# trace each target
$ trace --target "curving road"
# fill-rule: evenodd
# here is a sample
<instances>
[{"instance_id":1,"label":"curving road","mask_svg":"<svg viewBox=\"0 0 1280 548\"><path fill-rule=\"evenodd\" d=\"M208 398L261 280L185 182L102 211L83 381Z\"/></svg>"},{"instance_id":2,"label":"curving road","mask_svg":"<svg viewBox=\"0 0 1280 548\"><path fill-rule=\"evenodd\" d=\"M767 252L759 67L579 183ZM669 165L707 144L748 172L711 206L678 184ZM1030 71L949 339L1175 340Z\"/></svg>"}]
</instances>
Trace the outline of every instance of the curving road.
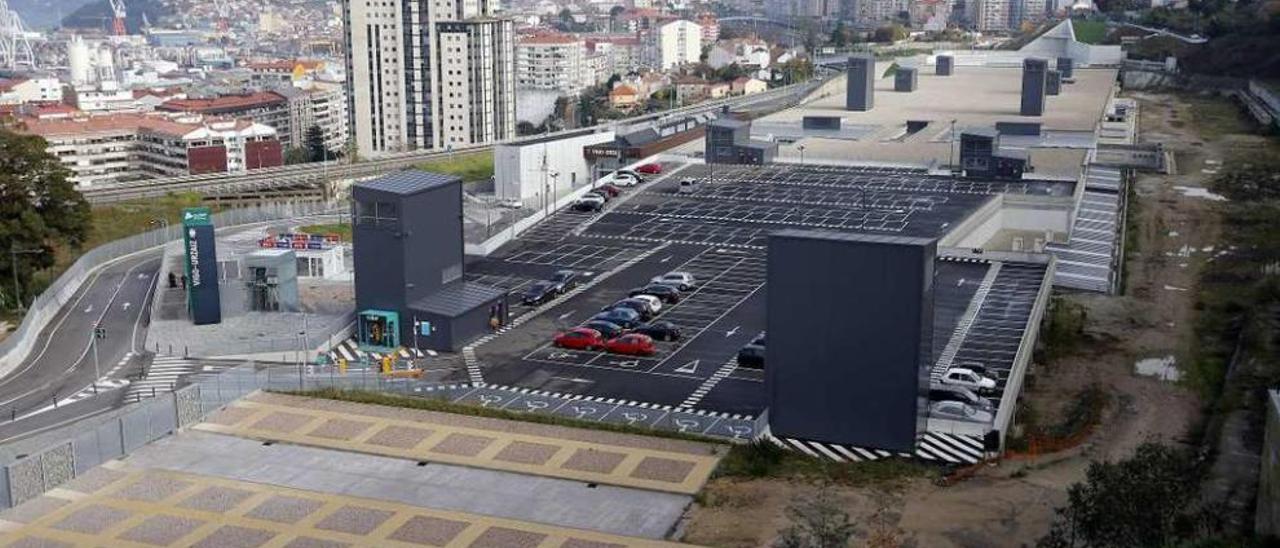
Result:
<instances>
[{"instance_id":1,"label":"curving road","mask_svg":"<svg viewBox=\"0 0 1280 548\"><path fill-rule=\"evenodd\" d=\"M38 341L29 356L12 373L0 380L0 441L64 421L83 417L115 406L124 392L97 385L102 394L98 397L82 397L93 392L96 379L102 376L121 378L139 369L142 347L145 341L151 299L157 282L161 259L160 249L154 249L122 258L101 268L82 285L74 296L40 333ZM92 343L94 326L107 327L105 337L97 340L97 361L101 375L95 374L95 361Z\"/></svg>"}]
</instances>

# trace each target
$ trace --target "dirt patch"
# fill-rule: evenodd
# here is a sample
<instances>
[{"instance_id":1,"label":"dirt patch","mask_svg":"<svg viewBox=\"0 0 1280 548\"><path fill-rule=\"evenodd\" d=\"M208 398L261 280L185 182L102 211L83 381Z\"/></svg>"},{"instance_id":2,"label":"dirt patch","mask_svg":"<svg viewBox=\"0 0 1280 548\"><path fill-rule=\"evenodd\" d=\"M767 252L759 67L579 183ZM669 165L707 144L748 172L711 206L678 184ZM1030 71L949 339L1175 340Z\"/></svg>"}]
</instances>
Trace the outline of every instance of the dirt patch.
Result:
<instances>
[{"instance_id":1,"label":"dirt patch","mask_svg":"<svg viewBox=\"0 0 1280 548\"><path fill-rule=\"evenodd\" d=\"M1032 544L1049 530L1056 508L1066 501L1066 487L1082 479L1090 459L1111 460L1127 456L1143 441L1183 442L1200 415L1200 402L1192 390L1172 382L1134 374L1137 359L1170 356L1177 360L1189 357L1199 268L1213 257L1221 228L1211 200L1187 195L1176 187L1203 188L1223 162L1258 145L1258 137L1239 134L1238 113L1231 109L1205 108L1206 99L1140 94L1143 140L1163 142L1176 156L1178 175L1139 175L1134 186L1137 204L1123 296L1064 294L1064 301L1082 307L1086 315L1082 335L1088 343L1077 345L1072 353L1032 366L1022 398L1023 407L1044 424L1059 424L1090 386L1102 386L1109 400L1097 429L1081 446L1062 452L1003 461L958 484L943 488L924 478L883 485L835 488L863 538L877 528L877 519L906 546L1020 546ZM767 546L786 523L784 510L794 495L814 487L804 482L773 479L749 480L720 479L712 481L690 513L684 541L711 546L742 547Z\"/></svg>"}]
</instances>

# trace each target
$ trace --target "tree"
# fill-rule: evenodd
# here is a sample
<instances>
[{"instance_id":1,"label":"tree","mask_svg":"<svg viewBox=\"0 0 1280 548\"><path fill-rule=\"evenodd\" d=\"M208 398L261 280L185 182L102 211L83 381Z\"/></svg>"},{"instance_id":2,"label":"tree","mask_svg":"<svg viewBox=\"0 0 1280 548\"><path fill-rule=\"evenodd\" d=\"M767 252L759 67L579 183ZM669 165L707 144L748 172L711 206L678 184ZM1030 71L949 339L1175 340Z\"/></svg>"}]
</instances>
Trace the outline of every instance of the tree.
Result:
<instances>
[{"instance_id":1,"label":"tree","mask_svg":"<svg viewBox=\"0 0 1280 548\"><path fill-rule=\"evenodd\" d=\"M894 24L877 28L873 35L873 41L880 43L886 43L895 42L906 39L908 35L907 29L900 24Z\"/></svg>"},{"instance_id":2,"label":"tree","mask_svg":"<svg viewBox=\"0 0 1280 548\"><path fill-rule=\"evenodd\" d=\"M323 130L317 125L312 124L306 131L305 136L305 144L310 162L318 162L330 159L333 155L327 150Z\"/></svg>"},{"instance_id":3,"label":"tree","mask_svg":"<svg viewBox=\"0 0 1280 548\"><path fill-rule=\"evenodd\" d=\"M572 25L574 22L573 12L568 8L564 8L559 12L558 17L559 21L563 24L567 26Z\"/></svg>"},{"instance_id":4,"label":"tree","mask_svg":"<svg viewBox=\"0 0 1280 548\"><path fill-rule=\"evenodd\" d=\"M779 538L774 543L775 548L843 548L848 546L856 530L848 514L840 508L841 501L828 485L824 485L811 495L799 495L786 509L786 514L791 524L780 532Z\"/></svg>"},{"instance_id":5,"label":"tree","mask_svg":"<svg viewBox=\"0 0 1280 548\"><path fill-rule=\"evenodd\" d=\"M290 147L285 151L284 160L286 165L302 164L310 161L309 153L305 147Z\"/></svg>"},{"instance_id":6,"label":"tree","mask_svg":"<svg viewBox=\"0 0 1280 548\"><path fill-rule=\"evenodd\" d=\"M1037 543L1043 548L1096 548L1180 545L1196 534L1208 514L1193 508L1198 491L1200 471L1196 461L1188 451L1148 441L1139 446L1130 458L1116 462L1092 462L1087 469L1085 480L1068 488L1068 505L1057 510L1057 517L1049 533Z\"/></svg>"},{"instance_id":7,"label":"tree","mask_svg":"<svg viewBox=\"0 0 1280 548\"><path fill-rule=\"evenodd\" d=\"M91 226L91 213L89 205L70 180L72 173L60 164L58 158L47 152L47 142L41 137L18 134L0 127L0 242L4 242L2 280L7 283L13 279L15 271L24 301L32 299L31 277L34 272L54 266L54 242L66 244L78 249L86 242ZM31 253L18 253L15 262L11 260L10 248ZM5 305L17 305L15 295L5 298Z\"/></svg>"}]
</instances>

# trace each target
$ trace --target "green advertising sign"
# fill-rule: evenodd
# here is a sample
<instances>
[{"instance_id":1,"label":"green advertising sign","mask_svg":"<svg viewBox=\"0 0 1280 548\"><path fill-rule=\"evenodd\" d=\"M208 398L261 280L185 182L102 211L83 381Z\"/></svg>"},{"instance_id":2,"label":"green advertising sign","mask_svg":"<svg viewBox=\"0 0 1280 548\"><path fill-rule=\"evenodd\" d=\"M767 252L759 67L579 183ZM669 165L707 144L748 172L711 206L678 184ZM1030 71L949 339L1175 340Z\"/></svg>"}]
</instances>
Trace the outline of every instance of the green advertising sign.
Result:
<instances>
[{"instance_id":1,"label":"green advertising sign","mask_svg":"<svg viewBox=\"0 0 1280 548\"><path fill-rule=\"evenodd\" d=\"M211 213L209 209L204 207L197 207L195 208L185 208L182 213L182 222L184 227L195 226L202 226L211 225Z\"/></svg>"}]
</instances>

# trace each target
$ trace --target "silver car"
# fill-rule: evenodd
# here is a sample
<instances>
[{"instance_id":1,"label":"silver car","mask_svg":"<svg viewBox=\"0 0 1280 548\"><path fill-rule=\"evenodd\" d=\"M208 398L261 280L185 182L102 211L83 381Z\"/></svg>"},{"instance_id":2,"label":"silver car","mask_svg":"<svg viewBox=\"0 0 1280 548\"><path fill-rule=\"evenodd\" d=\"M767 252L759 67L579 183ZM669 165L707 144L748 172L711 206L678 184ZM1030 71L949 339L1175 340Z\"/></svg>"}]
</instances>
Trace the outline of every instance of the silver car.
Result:
<instances>
[{"instance_id":1,"label":"silver car","mask_svg":"<svg viewBox=\"0 0 1280 548\"><path fill-rule=\"evenodd\" d=\"M930 411L932 418L955 420L961 421L983 423L989 423L993 420L993 416L991 412L975 408L974 406L962 402L954 401L938 401L931 404Z\"/></svg>"},{"instance_id":2,"label":"silver car","mask_svg":"<svg viewBox=\"0 0 1280 548\"><path fill-rule=\"evenodd\" d=\"M653 277L650 282L675 287L682 291L687 291L694 288L697 282L693 275L689 272L673 271L660 276Z\"/></svg>"}]
</instances>

